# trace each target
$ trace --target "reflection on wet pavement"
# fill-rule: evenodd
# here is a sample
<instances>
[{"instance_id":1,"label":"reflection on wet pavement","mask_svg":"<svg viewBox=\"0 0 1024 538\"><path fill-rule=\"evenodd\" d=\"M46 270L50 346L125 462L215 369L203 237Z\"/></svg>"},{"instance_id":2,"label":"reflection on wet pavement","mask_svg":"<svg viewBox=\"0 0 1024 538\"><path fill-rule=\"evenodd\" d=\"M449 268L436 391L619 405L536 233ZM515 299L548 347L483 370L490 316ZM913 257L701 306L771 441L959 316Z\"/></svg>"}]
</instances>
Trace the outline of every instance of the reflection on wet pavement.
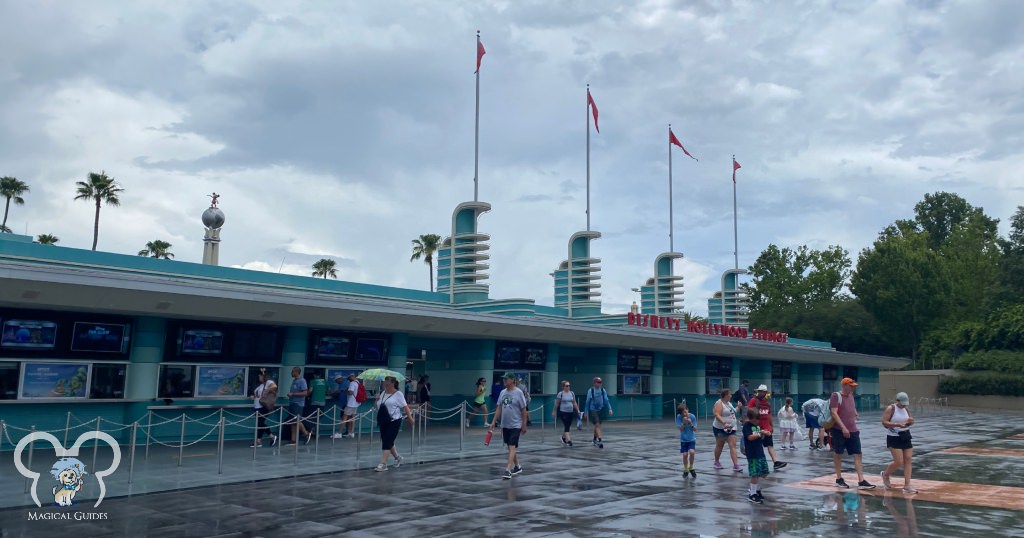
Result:
<instances>
[{"instance_id":1,"label":"reflection on wet pavement","mask_svg":"<svg viewBox=\"0 0 1024 538\"><path fill-rule=\"evenodd\" d=\"M712 470L712 440L708 426L702 423L697 442L697 478L682 478L676 430L671 422L610 422L604 430L605 450L579 443L573 448L561 447L556 433L532 430L523 439L521 458L524 474L502 481L503 457L500 445L460 452L456 429L437 428L429 439L431 459L408 454L403 467L378 474L370 470L373 451L364 447L363 460L353 460L348 467L324 466L310 453L292 469L318 474L282 476L278 467L250 461L244 455L229 462L242 482L106 499L98 509L87 503L64 509L49 506L0 510L0 534L6 536L303 536L357 535L361 537L434 536L830 536L1024 536L1024 467L1016 460L945 450L953 447L992 448L1008 442L1001 417L948 410L940 417L920 417L914 432L914 485L922 492L912 497L893 490L837 491L832 485L832 454L803 448L777 452L791 466L763 480L766 505L747 503L745 473ZM878 473L890 460L877 411L862 412L860 421L866 478L881 485ZM40 513L58 514L69 519L29 520ZM79 514L103 512L107 519L74 519ZM895 487L903 484L899 471L891 478ZM247 478L263 472L264 481ZM20 480L12 493L20 494Z\"/></svg>"}]
</instances>

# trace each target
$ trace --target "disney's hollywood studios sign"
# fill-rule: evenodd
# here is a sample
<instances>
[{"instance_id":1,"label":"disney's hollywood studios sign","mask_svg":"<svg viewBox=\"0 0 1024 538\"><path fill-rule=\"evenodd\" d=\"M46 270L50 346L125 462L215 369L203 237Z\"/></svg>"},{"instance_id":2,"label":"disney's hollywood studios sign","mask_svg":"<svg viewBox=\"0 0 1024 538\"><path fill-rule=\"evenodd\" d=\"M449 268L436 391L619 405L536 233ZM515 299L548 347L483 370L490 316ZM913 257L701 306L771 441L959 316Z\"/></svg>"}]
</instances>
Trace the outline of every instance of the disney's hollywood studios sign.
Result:
<instances>
[{"instance_id":1,"label":"disney's hollywood studios sign","mask_svg":"<svg viewBox=\"0 0 1024 538\"><path fill-rule=\"evenodd\" d=\"M757 340L780 343L788 343L788 333L758 329L750 329L742 327L702 322L687 321L685 327L687 332L737 338L749 338ZM682 330L682 320L675 318L650 314L638 314L630 312L627 318L627 325L664 330L673 330L678 331Z\"/></svg>"}]
</instances>

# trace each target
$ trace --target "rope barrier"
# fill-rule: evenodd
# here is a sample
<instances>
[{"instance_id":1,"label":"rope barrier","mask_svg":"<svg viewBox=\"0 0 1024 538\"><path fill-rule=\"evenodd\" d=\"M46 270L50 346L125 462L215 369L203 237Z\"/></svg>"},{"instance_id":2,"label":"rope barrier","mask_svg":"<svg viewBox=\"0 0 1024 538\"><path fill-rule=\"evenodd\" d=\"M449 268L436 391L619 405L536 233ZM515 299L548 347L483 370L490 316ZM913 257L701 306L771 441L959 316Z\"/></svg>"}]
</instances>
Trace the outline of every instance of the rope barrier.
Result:
<instances>
[{"instance_id":1,"label":"rope barrier","mask_svg":"<svg viewBox=\"0 0 1024 538\"><path fill-rule=\"evenodd\" d=\"M214 426L211 430L198 439L194 441L187 444L183 443L179 444L169 444L161 442L157 440L151 436L147 435L150 441L156 444L171 448L184 448L192 446L204 440L213 433L217 431L220 425Z\"/></svg>"}]
</instances>

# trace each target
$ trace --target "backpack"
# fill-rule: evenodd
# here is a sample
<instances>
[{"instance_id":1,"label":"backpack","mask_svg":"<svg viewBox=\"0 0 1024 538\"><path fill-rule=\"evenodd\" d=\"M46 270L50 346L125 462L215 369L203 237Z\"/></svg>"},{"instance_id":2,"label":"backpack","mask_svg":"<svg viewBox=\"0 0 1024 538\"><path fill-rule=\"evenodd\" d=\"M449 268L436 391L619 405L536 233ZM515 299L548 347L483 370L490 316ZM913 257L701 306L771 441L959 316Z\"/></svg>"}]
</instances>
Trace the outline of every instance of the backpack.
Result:
<instances>
[{"instance_id":1,"label":"backpack","mask_svg":"<svg viewBox=\"0 0 1024 538\"><path fill-rule=\"evenodd\" d=\"M359 383L357 391L355 396L356 402L360 404L365 402L367 398L367 395L364 383Z\"/></svg>"},{"instance_id":2,"label":"backpack","mask_svg":"<svg viewBox=\"0 0 1024 538\"><path fill-rule=\"evenodd\" d=\"M842 404L842 396L840 392L836 392L838 399L839 406L834 414L831 411L830 406L826 406L823 412L829 412L829 418L825 422L821 424L822 428L826 430L831 429L835 426L835 415L837 415Z\"/></svg>"},{"instance_id":3,"label":"backpack","mask_svg":"<svg viewBox=\"0 0 1024 538\"><path fill-rule=\"evenodd\" d=\"M599 411L603 409L606 403L608 403L607 398L607 394L606 390L603 386L600 390L604 398L600 400L600 405L594 409ZM589 393L591 402L593 403L598 401L596 397L597 395L592 386L588 391Z\"/></svg>"}]
</instances>

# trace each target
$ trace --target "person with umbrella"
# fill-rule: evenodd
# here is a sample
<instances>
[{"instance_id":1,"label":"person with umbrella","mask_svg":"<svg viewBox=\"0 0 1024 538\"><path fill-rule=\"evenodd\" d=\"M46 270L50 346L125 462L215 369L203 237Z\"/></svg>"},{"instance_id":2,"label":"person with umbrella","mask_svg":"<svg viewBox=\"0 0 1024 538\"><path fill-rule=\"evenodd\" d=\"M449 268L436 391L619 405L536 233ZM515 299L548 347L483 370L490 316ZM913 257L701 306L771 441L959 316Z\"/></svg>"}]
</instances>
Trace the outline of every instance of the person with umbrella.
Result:
<instances>
[{"instance_id":1,"label":"person with umbrella","mask_svg":"<svg viewBox=\"0 0 1024 538\"><path fill-rule=\"evenodd\" d=\"M414 423L410 409L403 393L398 390L399 382L396 376L385 376L383 390L378 396L376 404L377 410L377 418L381 436L382 454L380 462L374 470L378 472L387 471L388 467L387 463L389 454L393 456L395 461L392 466L396 468L400 467L403 459L399 454L395 445L401 423L403 412L410 425Z\"/></svg>"}]
</instances>

